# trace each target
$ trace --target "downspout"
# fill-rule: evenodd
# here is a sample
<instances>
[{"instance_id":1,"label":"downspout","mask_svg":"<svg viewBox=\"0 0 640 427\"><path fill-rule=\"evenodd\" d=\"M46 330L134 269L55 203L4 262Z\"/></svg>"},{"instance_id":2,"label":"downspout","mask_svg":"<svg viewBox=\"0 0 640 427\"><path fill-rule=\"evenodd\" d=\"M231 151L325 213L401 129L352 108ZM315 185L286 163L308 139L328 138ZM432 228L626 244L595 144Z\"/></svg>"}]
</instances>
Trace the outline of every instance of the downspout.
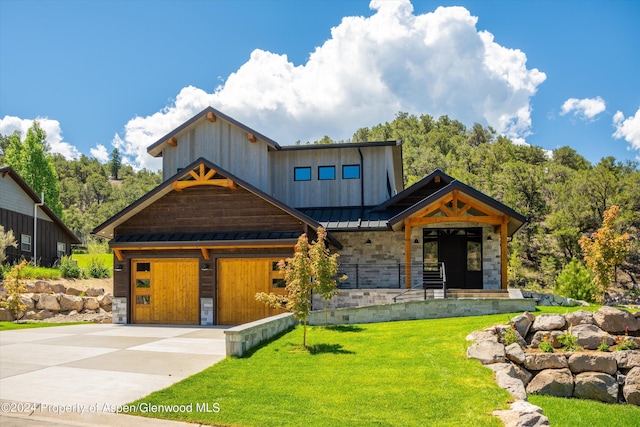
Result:
<instances>
[{"instance_id":1,"label":"downspout","mask_svg":"<svg viewBox=\"0 0 640 427\"><path fill-rule=\"evenodd\" d=\"M41 202L37 203L34 203L34 224L33 243L32 241L33 247L33 260L34 266L37 266L37 215L38 207L40 207L44 205L44 193L41 193Z\"/></svg>"},{"instance_id":2,"label":"downspout","mask_svg":"<svg viewBox=\"0 0 640 427\"><path fill-rule=\"evenodd\" d=\"M358 147L358 151L360 158L360 173L361 193L361 197L360 212L358 224L358 228L361 228L362 218L364 214L364 176L363 159L363 155L360 147Z\"/></svg>"}]
</instances>

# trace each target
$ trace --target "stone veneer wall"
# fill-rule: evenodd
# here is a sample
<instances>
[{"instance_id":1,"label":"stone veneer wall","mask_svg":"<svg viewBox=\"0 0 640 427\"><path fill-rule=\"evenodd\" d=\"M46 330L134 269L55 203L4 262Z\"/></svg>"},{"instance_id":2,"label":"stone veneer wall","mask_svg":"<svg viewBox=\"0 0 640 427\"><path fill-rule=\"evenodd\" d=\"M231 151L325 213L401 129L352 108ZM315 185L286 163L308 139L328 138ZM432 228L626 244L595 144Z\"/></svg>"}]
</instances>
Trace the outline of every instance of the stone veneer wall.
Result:
<instances>
[{"instance_id":1,"label":"stone veneer wall","mask_svg":"<svg viewBox=\"0 0 640 427\"><path fill-rule=\"evenodd\" d=\"M112 303L112 323L117 324L127 324L127 297L114 297Z\"/></svg>"},{"instance_id":2,"label":"stone veneer wall","mask_svg":"<svg viewBox=\"0 0 640 427\"><path fill-rule=\"evenodd\" d=\"M437 318L475 316L492 314L511 313L521 311L535 311L535 301L524 299L431 299L433 300L414 301L403 303L358 307L342 308L328 310L328 324L339 324L374 323L380 322ZM311 312L308 318L308 325L323 325L325 321L325 310Z\"/></svg>"},{"instance_id":3,"label":"stone veneer wall","mask_svg":"<svg viewBox=\"0 0 640 427\"><path fill-rule=\"evenodd\" d=\"M340 255L339 262L342 266L340 273L348 274L349 278L340 285L346 288L356 288L356 273L354 265L358 263L358 287L362 289L383 288L405 288L404 279L404 267L397 266L404 262L404 233L388 231L365 231L361 232L332 232L345 248L339 251ZM492 227L476 223L453 223L433 228L457 228L482 227L483 231L482 241L483 245L483 277L484 289L500 289L500 233L494 233ZM422 244L423 240L423 228L417 227L412 229L411 237L412 245L412 287L421 285L423 254ZM448 286L453 288L460 287L448 282ZM372 242L367 244L367 239Z\"/></svg>"},{"instance_id":4,"label":"stone veneer wall","mask_svg":"<svg viewBox=\"0 0 640 427\"><path fill-rule=\"evenodd\" d=\"M235 356L240 357L244 355L253 348L263 342L283 332L288 330L299 322L289 313L284 313L249 323L230 328L224 331L226 344L226 352L227 356Z\"/></svg>"},{"instance_id":5,"label":"stone veneer wall","mask_svg":"<svg viewBox=\"0 0 640 427\"><path fill-rule=\"evenodd\" d=\"M201 325L206 326L210 326L214 324L214 319L213 298L200 298L200 313Z\"/></svg>"}]
</instances>

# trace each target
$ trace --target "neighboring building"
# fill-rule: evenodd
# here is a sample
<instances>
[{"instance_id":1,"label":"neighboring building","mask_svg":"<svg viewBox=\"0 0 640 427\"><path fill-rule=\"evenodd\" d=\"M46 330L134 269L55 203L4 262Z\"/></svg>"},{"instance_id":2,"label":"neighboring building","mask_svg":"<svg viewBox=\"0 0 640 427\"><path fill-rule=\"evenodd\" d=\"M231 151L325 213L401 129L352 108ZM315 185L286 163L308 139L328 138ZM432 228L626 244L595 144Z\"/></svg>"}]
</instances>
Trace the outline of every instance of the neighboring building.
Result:
<instances>
[{"instance_id":1,"label":"neighboring building","mask_svg":"<svg viewBox=\"0 0 640 427\"><path fill-rule=\"evenodd\" d=\"M445 264L448 288L473 289L507 289L507 239L526 222L526 218L506 206L437 170L407 189L403 189L402 144L397 141L384 142L283 146L214 109L209 107L149 147L149 154L163 159L163 184L93 230L94 234L107 238L115 254L114 293L114 322L135 323L239 324L275 313L254 299L257 291L282 291L283 283L274 263L292 254L297 237L306 232L312 240L319 225L329 230L329 243L340 253L341 270L350 277L342 286L356 288L402 288L422 285L424 275L438 262Z\"/></svg>"},{"instance_id":2,"label":"neighboring building","mask_svg":"<svg viewBox=\"0 0 640 427\"><path fill-rule=\"evenodd\" d=\"M0 225L4 226L5 231L12 230L17 243L17 248L10 247L6 249L7 262L14 263L22 259L31 261L36 257L38 265L51 266L62 257L71 255L71 246L81 243L78 239L51 210L17 173L10 167L0 167ZM34 234L34 212L37 218L37 227Z\"/></svg>"}]
</instances>

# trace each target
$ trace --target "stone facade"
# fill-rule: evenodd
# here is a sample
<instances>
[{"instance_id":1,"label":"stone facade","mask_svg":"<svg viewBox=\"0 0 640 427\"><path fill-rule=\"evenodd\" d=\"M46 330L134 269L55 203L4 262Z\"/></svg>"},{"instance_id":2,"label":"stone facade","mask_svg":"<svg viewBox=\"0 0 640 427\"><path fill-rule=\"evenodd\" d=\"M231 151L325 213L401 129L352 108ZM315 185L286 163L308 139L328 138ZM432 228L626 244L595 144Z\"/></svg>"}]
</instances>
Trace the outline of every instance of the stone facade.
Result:
<instances>
[{"instance_id":1,"label":"stone facade","mask_svg":"<svg viewBox=\"0 0 640 427\"><path fill-rule=\"evenodd\" d=\"M127 324L127 297L114 297L112 303L112 323L117 324Z\"/></svg>"},{"instance_id":2,"label":"stone facade","mask_svg":"<svg viewBox=\"0 0 640 427\"><path fill-rule=\"evenodd\" d=\"M214 317L213 298L200 298L200 317L201 321L200 324L204 326L210 326L214 324Z\"/></svg>"},{"instance_id":3,"label":"stone facade","mask_svg":"<svg viewBox=\"0 0 640 427\"><path fill-rule=\"evenodd\" d=\"M224 331L226 344L226 352L227 356L235 356L240 357L244 355L259 344L272 338L277 335L290 329L299 322L289 313L284 313L249 323L230 328Z\"/></svg>"}]
</instances>

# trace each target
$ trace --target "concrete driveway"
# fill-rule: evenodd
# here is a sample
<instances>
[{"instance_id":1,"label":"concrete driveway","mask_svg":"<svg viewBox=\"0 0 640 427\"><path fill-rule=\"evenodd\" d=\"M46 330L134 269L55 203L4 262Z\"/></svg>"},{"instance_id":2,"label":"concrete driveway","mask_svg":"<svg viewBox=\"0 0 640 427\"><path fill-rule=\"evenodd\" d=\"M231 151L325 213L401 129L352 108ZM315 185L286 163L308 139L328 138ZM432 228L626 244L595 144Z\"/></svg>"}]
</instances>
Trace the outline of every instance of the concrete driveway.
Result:
<instances>
[{"instance_id":1,"label":"concrete driveway","mask_svg":"<svg viewBox=\"0 0 640 427\"><path fill-rule=\"evenodd\" d=\"M4 426L11 420L22 422L14 425L44 425L28 423L42 418L53 422L57 419L64 423L74 420L81 426L83 421L96 425L127 425L127 418L137 420L128 425L145 424L142 418L120 416L114 419L109 410L169 386L208 367L225 358L224 328L200 327L150 326L96 324L0 331L0 420ZM106 423L99 423L98 419L105 419ZM63 409L66 414L59 414Z\"/></svg>"}]
</instances>

